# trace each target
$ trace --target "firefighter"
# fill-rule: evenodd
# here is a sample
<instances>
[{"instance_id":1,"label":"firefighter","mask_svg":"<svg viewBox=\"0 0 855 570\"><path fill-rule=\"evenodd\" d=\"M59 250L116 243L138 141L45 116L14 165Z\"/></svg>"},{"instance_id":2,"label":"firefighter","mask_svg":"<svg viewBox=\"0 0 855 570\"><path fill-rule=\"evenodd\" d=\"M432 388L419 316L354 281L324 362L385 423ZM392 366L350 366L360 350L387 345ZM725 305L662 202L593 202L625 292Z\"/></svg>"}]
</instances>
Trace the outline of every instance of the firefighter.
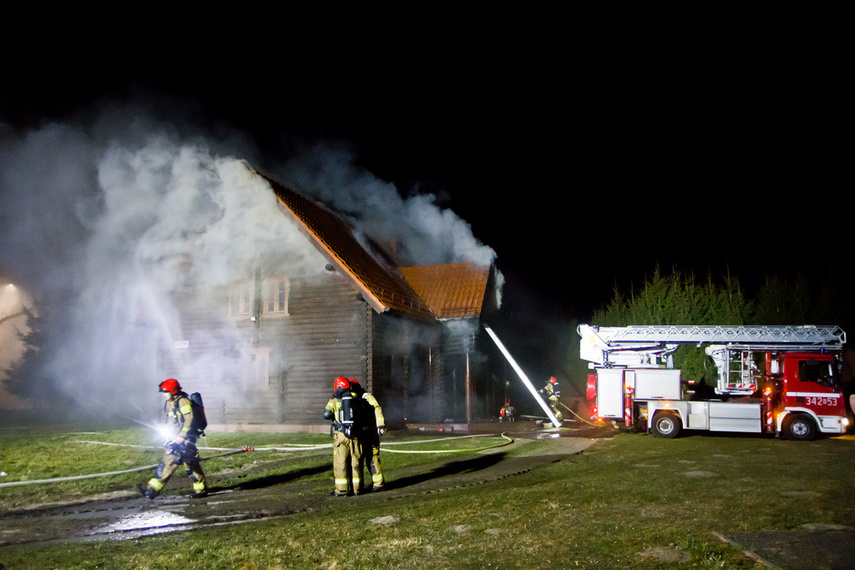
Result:
<instances>
[{"instance_id":1,"label":"firefighter","mask_svg":"<svg viewBox=\"0 0 855 570\"><path fill-rule=\"evenodd\" d=\"M340 376L334 382L334 394L327 404L322 417L332 422L333 448L333 466L335 485L335 489L331 494L336 497L343 497L353 493L362 494L362 451L360 439L357 432L359 428L358 421L360 415L358 409L361 403L361 399L356 397L351 390L349 380Z\"/></svg>"},{"instance_id":2,"label":"firefighter","mask_svg":"<svg viewBox=\"0 0 855 570\"><path fill-rule=\"evenodd\" d=\"M541 390L537 391L548 396L549 405L555 416L558 421L563 421L563 413L558 409L558 405L560 396L560 391L558 382L555 377L550 377L550 378L546 385Z\"/></svg>"},{"instance_id":3,"label":"firefighter","mask_svg":"<svg viewBox=\"0 0 855 570\"><path fill-rule=\"evenodd\" d=\"M509 399L505 399L504 405L500 411L500 422L506 420L510 422L515 421L515 408L511 404Z\"/></svg>"},{"instance_id":4,"label":"firefighter","mask_svg":"<svg viewBox=\"0 0 855 570\"><path fill-rule=\"evenodd\" d=\"M190 498L200 498L206 496L208 492L205 475L201 467L199 454L196 443L201 431L194 422L193 406L187 394L183 392L177 379L168 379L160 384L159 389L164 396L164 407L175 428L175 437L164 445L168 449L157 468L154 476L145 487L139 485L138 488L145 497L151 499L155 498L180 465L184 464L188 477L192 480L194 492Z\"/></svg>"},{"instance_id":5,"label":"firefighter","mask_svg":"<svg viewBox=\"0 0 855 570\"><path fill-rule=\"evenodd\" d=\"M364 389L355 379L349 379L349 383L353 393L369 406L362 406L361 412L364 416L363 425L359 432L367 469L372 478L372 492L381 492L384 488L384 478L380 458L380 437L386 433L385 421L382 409L375 397Z\"/></svg>"}]
</instances>

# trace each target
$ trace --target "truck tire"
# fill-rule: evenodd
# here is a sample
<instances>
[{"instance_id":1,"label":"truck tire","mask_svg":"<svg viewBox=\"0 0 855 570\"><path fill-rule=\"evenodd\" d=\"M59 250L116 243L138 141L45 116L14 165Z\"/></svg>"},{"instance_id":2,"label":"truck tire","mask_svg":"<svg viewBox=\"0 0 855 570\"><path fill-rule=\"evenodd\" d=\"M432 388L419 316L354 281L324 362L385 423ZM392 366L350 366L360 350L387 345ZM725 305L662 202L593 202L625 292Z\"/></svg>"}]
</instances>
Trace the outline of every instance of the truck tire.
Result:
<instances>
[{"instance_id":1,"label":"truck tire","mask_svg":"<svg viewBox=\"0 0 855 570\"><path fill-rule=\"evenodd\" d=\"M676 414L668 412L660 412L654 417L651 430L656 437L670 439L675 438L680 432L682 427L682 423L680 419Z\"/></svg>"},{"instance_id":2,"label":"truck tire","mask_svg":"<svg viewBox=\"0 0 855 570\"><path fill-rule=\"evenodd\" d=\"M812 419L807 414L792 414L785 419L783 426L783 430L787 439L798 441L809 441L815 438L816 432L816 427Z\"/></svg>"}]
</instances>

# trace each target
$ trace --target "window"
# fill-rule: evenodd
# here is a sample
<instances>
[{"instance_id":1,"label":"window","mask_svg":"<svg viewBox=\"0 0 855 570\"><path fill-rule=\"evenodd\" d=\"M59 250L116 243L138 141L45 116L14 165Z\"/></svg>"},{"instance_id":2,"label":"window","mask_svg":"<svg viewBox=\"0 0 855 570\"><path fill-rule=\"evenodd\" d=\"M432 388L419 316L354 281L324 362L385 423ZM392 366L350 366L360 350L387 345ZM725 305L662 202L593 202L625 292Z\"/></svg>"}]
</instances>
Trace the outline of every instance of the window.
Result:
<instances>
[{"instance_id":1,"label":"window","mask_svg":"<svg viewBox=\"0 0 855 570\"><path fill-rule=\"evenodd\" d=\"M263 308L265 316L288 316L289 283L287 279L281 278L273 278L265 281L264 293L265 299Z\"/></svg>"},{"instance_id":2,"label":"window","mask_svg":"<svg viewBox=\"0 0 855 570\"><path fill-rule=\"evenodd\" d=\"M832 362L826 361L819 361L811 359L812 360L799 361L798 367L799 373L799 380L806 382L815 382L821 386L832 387L837 385L834 367Z\"/></svg>"},{"instance_id":3,"label":"window","mask_svg":"<svg viewBox=\"0 0 855 570\"><path fill-rule=\"evenodd\" d=\"M233 284L230 288L229 297L229 314L232 319L249 319L253 317L281 317L288 316L288 303L290 291L289 281L284 277L268 278L262 282L249 280Z\"/></svg>"},{"instance_id":4,"label":"window","mask_svg":"<svg viewBox=\"0 0 855 570\"><path fill-rule=\"evenodd\" d=\"M244 318L249 318L253 316L254 286L250 280L233 285L230 289L229 310L229 315L233 318L239 319Z\"/></svg>"}]
</instances>

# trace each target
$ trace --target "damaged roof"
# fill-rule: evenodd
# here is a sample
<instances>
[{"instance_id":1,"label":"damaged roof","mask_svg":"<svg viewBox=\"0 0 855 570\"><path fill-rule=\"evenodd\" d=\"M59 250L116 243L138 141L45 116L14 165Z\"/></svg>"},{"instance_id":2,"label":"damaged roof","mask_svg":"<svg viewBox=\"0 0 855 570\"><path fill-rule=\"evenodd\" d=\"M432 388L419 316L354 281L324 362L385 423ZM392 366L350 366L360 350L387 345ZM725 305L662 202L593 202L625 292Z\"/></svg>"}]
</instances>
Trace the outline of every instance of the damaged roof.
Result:
<instances>
[{"instance_id":1,"label":"damaged roof","mask_svg":"<svg viewBox=\"0 0 855 570\"><path fill-rule=\"evenodd\" d=\"M300 228L330 262L348 277L376 312L381 313L391 309L423 321L480 316L490 272L490 267L480 267L470 263L459 263L401 268L386 260L379 251L369 252L372 245L367 238L360 240L354 227L337 214L268 177L258 173L272 188L284 210L290 214Z\"/></svg>"},{"instance_id":2,"label":"damaged roof","mask_svg":"<svg viewBox=\"0 0 855 570\"><path fill-rule=\"evenodd\" d=\"M316 202L310 200L268 177L257 173L269 183L287 213L291 215L298 225L326 258L346 276L350 278L354 285L376 312L381 313L391 309L424 321L431 321L436 318L425 301L416 293L403 276L393 265L382 262L380 255L372 255L358 239L355 229L342 218Z\"/></svg>"},{"instance_id":3,"label":"damaged roof","mask_svg":"<svg viewBox=\"0 0 855 570\"><path fill-rule=\"evenodd\" d=\"M490 272L490 267L480 267L471 263L462 262L449 264L400 268L403 275L416 292L428 305L438 319L450 319L476 317L481 314Z\"/></svg>"}]
</instances>

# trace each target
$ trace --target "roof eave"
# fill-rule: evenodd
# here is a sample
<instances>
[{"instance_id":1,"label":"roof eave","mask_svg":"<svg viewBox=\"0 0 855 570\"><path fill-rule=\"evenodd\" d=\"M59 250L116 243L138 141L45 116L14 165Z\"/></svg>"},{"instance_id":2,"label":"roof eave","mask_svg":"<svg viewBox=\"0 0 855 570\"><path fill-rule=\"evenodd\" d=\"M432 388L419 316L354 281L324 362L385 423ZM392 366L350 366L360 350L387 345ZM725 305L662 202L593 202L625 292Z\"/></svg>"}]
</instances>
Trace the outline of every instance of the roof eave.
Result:
<instances>
[{"instance_id":1,"label":"roof eave","mask_svg":"<svg viewBox=\"0 0 855 570\"><path fill-rule=\"evenodd\" d=\"M370 306L378 313L383 313L391 309L379 300L347 266L335 253L331 248L321 241L300 217L295 214L281 198L277 196L277 201L282 209L296 224L298 228L327 260L332 265L351 282Z\"/></svg>"}]
</instances>

